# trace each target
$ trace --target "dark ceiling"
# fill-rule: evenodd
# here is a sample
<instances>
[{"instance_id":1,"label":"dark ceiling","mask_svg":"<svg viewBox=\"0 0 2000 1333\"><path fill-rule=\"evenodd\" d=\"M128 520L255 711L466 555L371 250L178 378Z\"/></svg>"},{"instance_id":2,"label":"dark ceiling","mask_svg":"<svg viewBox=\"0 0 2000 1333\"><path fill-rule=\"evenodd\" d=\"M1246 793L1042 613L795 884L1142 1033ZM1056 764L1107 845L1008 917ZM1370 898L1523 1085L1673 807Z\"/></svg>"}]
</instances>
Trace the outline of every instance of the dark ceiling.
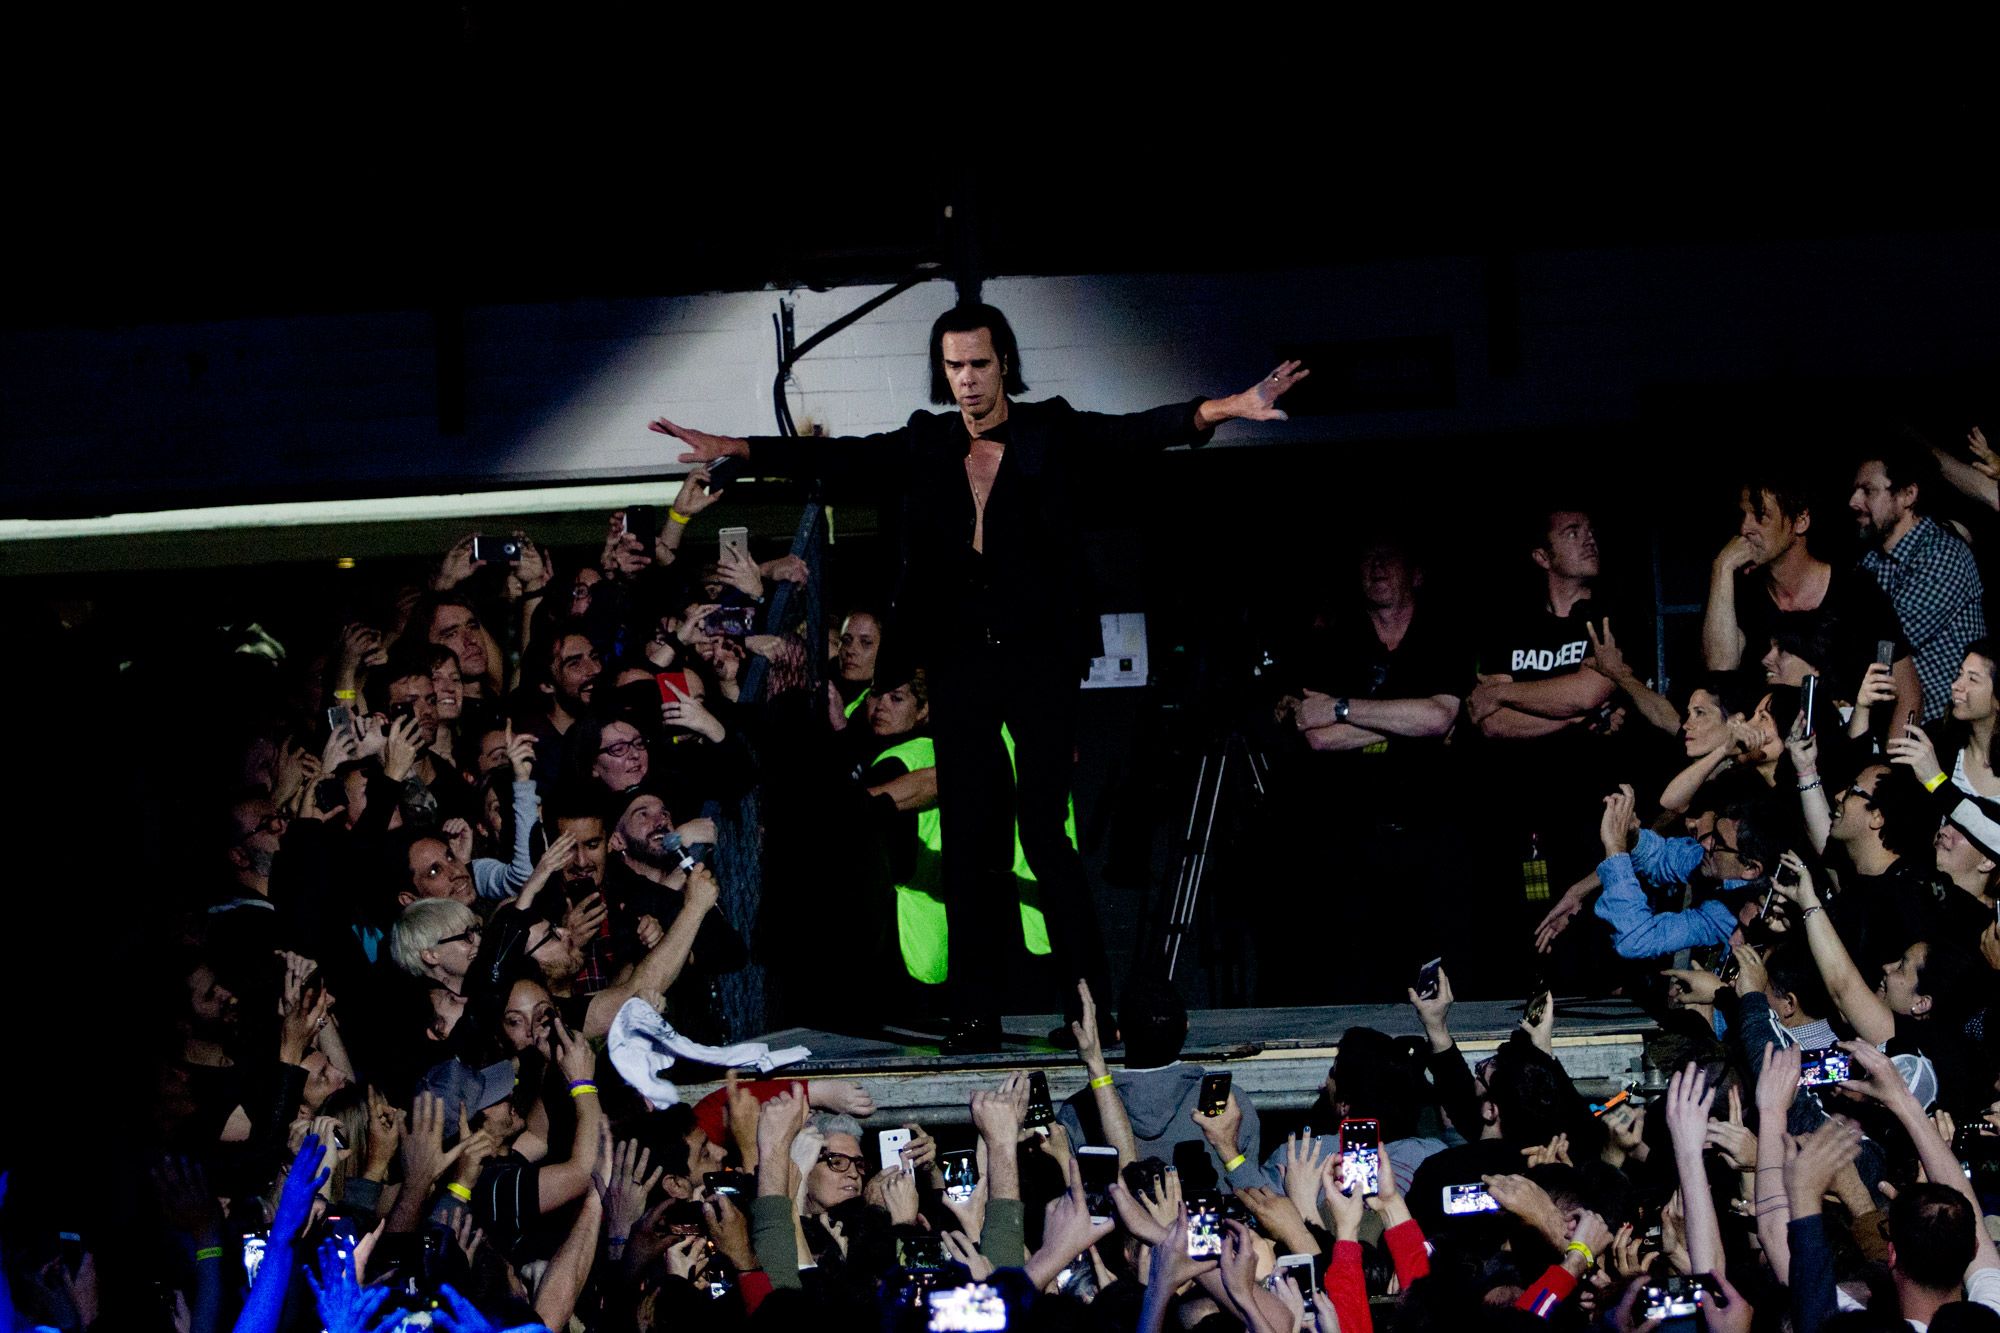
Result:
<instances>
[{"instance_id":1,"label":"dark ceiling","mask_svg":"<svg viewBox=\"0 0 2000 1333\"><path fill-rule=\"evenodd\" d=\"M1118 61L1061 51L1057 38L1017 33L1018 53L966 52L942 34L934 52L861 57L757 13L765 31L640 28L469 3L403 8L376 21L318 13L193 21L66 10L15 46L41 74L12 88L12 226L18 248L5 319L18 327L836 283L897 275L923 259L984 273L1232 269L1327 264L1377 255L1991 227L1991 101L1975 85L1923 78L1611 67L1532 68L1493 51L1475 70L1402 46L1391 60L1355 41L1288 30L1264 49L1241 47L1242 33L1164 33L1159 49L1121 48Z\"/></svg>"}]
</instances>

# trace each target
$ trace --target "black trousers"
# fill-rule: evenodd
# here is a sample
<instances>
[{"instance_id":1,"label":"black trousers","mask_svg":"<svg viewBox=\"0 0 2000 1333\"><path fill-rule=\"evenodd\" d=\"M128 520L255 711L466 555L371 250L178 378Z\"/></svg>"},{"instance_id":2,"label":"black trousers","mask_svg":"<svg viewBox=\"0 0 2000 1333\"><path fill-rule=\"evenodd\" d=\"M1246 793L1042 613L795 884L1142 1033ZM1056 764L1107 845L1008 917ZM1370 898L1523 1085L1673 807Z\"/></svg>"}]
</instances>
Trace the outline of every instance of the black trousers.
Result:
<instances>
[{"instance_id":1,"label":"black trousers","mask_svg":"<svg viewBox=\"0 0 2000 1333\"><path fill-rule=\"evenodd\" d=\"M933 654L930 688L931 730L936 745L945 895L950 939L949 983L952 1006L960 1018L998 1014L1010 964L1022 956L1018 890L1012 872L1014 827L1018 823L1023 851L1037 880L1058 976L1062 979L1061 1010L1072 1018L1080 1011L1074 981L1086 979L1101 1010L1113 1006L1102 938L1079 856L1065 834L1074 762L1079 673L1074 663L980 642ZM1015 772L1011 772L1000 731L1004 723L1015 742Z\"/></svg>"}]
</instances>

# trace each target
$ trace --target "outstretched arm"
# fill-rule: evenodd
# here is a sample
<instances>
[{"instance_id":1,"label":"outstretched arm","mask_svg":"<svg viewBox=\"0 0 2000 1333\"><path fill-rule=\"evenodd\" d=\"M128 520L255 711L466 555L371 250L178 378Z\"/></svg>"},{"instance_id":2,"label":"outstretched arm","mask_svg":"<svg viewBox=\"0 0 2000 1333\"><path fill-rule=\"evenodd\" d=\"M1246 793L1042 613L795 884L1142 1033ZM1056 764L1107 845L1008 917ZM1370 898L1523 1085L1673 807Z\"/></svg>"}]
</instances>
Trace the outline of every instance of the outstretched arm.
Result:
<instances>
[{"instance_id":1,"label":"outstretched arm","mask_svg":"<svg viewBox=\"0 0 2000 1333\"><path fill-rule=\"evenodd\" d=\"M1301 361L1291 360L1281 364L1266 377L1250 388L1229 397L1204 400L1196 410L1196 427L1203 431L1211 430L1225 421L1233 419L1258 420L1287 420L1287 414L1275 406L1278 398L1310 374Z\"/></svg>"}]
</instances>

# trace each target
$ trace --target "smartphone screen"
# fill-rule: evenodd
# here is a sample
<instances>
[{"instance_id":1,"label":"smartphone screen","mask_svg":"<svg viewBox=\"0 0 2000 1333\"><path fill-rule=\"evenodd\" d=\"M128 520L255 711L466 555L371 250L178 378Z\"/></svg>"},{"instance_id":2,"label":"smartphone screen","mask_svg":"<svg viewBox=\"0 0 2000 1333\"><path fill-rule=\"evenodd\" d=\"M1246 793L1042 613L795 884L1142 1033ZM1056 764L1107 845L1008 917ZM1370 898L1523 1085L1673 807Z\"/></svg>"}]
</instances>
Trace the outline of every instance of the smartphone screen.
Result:
<instances>
[{"instance_id":1,"label":"smartphone screen","mask_svg":"<svg viewBox=\"0 0 2000 1333\"><path fill-rule=\"evenodd\" d=\"M1189 1202L1187 1241L1187 1254L1189 1258L1199 1259L1219 1257L1221 1250L1220 1209L1214 1199L1199 1199Z\"/></svg>"},{"instance_id":2,"label":"smartphone screen","mask_svg":"<svg viewBox=\"0 0 2000 1333\"><path fill-rule=\"evenodd\" d=\"M1442 1194L1442 1211L1447 1216L1460 1216L1499 1212L1501 1207L1482 1183L1474 1183L1443 1186Z\"/></svg>"},{"instance_id":3,"label":"smartphone screen","mask_svg":"<svg viewBox=\"0 0 2000 1333\"><path fill-rule=\"evenodd\" d=\"M971 1199L976 1190L979 1178L975 1150L965 1149L944 1153L940 1160L940 1168L944 1181L944 1196L954 1202L964 1202Z\"/></svg>"},{"instance_id":4,"label":"smartphone screen","mask_svg":"<svg viewBox=\"0 0 2000 1333\"><path fill-rule=\"evenodd\" d=\"M1089 1208L1094 1219L1107 1220L1113 1215L1108 1191L1118 1174L1117 1149L1085 1145L1077 1148L1077 1158Z\"/></svg>"},{"instance_id":5,"label":"smartphone screen","mask_svg":"<svg viewBox=\"0 0 2000 1333\"><path fill-rule=\"evenodd\" d=\"M1198 1100L1198 1112L1209 1117L1219 1116L1226 1107L1231 1091L1231 1074L1225 1071L1205 1074L1201 1083Z\"/></svg>"},{"instance_id":6,"label":"smartphone screen","mask_svg":"<svg viewBox=\"0 0 2000 1333\"><path fill-rule=\"evenodd\" d=\"M1851 1056L1845 1051L1832 1047L1803 1052L1800 1080L1800 1086L1825 1086L1847 1081L1851 1076Z\"/></svg>"},{"instance_id":7,"label":"smartphone screen","mask_svg":"<svg viewBox=\"0 0 2000 1333\"><path fill-rule=\"evenodd\" d=\"M933 1333L1000 1333L1008 1327L1007 1307L1001 1295L991 1286L976 1283L957 1287L929 1291L926 1296L929 1313L928 1329Z\"/></svg>"},{"instance_id":8,"label":"smartphone screen","mask_svg":"<svg viewBox=\"0 0 2000 1333\"><path fill-rule=\"evenodd\" d=\"M671 671L654 674L662 703L681 702L681 696L689 696L687 672L682 671ZM679 695L674 694L674 690L680 691Z\"/></svg>"},{"instance_id":9,"label":"smartphone screen","mask_svg":"<svg viewBox=\"0 0 2000 1333\"><path fill-rule=\"evenodd\" d=\"M1357 1188L1367 1195L1379 1194L1380 1150L1379 1123L1372 1119L1351 1119L1342 1121L1340 1129L1342 1188L1352 1194Z\"/></svg>"},{"instance_id":10,"label":"smartphone screen","mask_svg":"<svg viewBox=\"0 0 2000 1333\"><path fill-rule=\"evenodd\" d=\"M1439 979L1442 957L1432 959L1420 968L1414 988L1419 999L1435 999L1439 993L1440 984Z\"/></svg>"},{"instance_id":11,"label":"smartphone screen","mask_svg":"<svg viewBox=\"0 0 2000 1333\"><path fill-rule=\"evenodd\" d=\"M1023 1123L1030 1128L1051 1123L1055 1118L1055 1113L1051 1100L1045 1071L1036 1070L1029 1073L1028 1102Z\"/></svg>"},{"instance_id":12,"label":"smartphone screen","mask_svg":"<svg viewBox=\"0 0 2000 1333\"><path fill-rule=\"evenodd\" d=\"M1809 675L1804 678L1802 685L1800 708L1802 720L1802 737L1811 739L1815 734L1815 723L1814 718L1817 688L1819 677L1815 675Z\"/></svg>"}]
</instances>

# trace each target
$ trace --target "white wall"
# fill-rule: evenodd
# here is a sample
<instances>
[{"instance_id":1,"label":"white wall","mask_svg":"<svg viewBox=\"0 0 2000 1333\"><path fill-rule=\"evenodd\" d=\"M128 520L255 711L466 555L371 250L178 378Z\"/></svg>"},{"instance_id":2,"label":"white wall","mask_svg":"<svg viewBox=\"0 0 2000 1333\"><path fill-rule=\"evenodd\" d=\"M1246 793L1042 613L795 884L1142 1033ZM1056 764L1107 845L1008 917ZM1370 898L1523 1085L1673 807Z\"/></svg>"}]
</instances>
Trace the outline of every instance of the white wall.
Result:
<instances>
[{"instance_id":1,"label":"white wall","mask_svg":"<svg viewBox=\"0 0 2000 1333\"><path fill-rule=\"evenodd\" d=\"M1219 443L1280 439L1404 439L1632 421L1648 385L1719 384L1781 377L1885 379L1955 372L2000 357L2000 326L1987 307L2000 284L2000 254L1981 236L1931 236L1532 254L1519 258L1518 373L1489 373L1485 263L1470 257L1403 259L1282 273L995 278L984 291L1017 325L1032 397L1060 393L1079 406L1119 411L1243 387L1267 371L1280 344L1425 334L1450 338L1457 404L1423 411L1359 412L1260 427L1233 426ZM499 484L676 472L667 443L644 426L658 412L722 433L770 433L776 292L476 308L466 315L466 433L454 439L438 433L432 321L423 313L340 315L94 330L16 331L0 337L7 459L0 504L8 514L59 503L102 512L141 503L417 491L470 480ZM810 356L797 370L793 414L844 434L892 427L926 404L925 332L954 294L942 279L910 291ZM881 288L796 294L801 341Z\"/></svg>"}]
</instances>

